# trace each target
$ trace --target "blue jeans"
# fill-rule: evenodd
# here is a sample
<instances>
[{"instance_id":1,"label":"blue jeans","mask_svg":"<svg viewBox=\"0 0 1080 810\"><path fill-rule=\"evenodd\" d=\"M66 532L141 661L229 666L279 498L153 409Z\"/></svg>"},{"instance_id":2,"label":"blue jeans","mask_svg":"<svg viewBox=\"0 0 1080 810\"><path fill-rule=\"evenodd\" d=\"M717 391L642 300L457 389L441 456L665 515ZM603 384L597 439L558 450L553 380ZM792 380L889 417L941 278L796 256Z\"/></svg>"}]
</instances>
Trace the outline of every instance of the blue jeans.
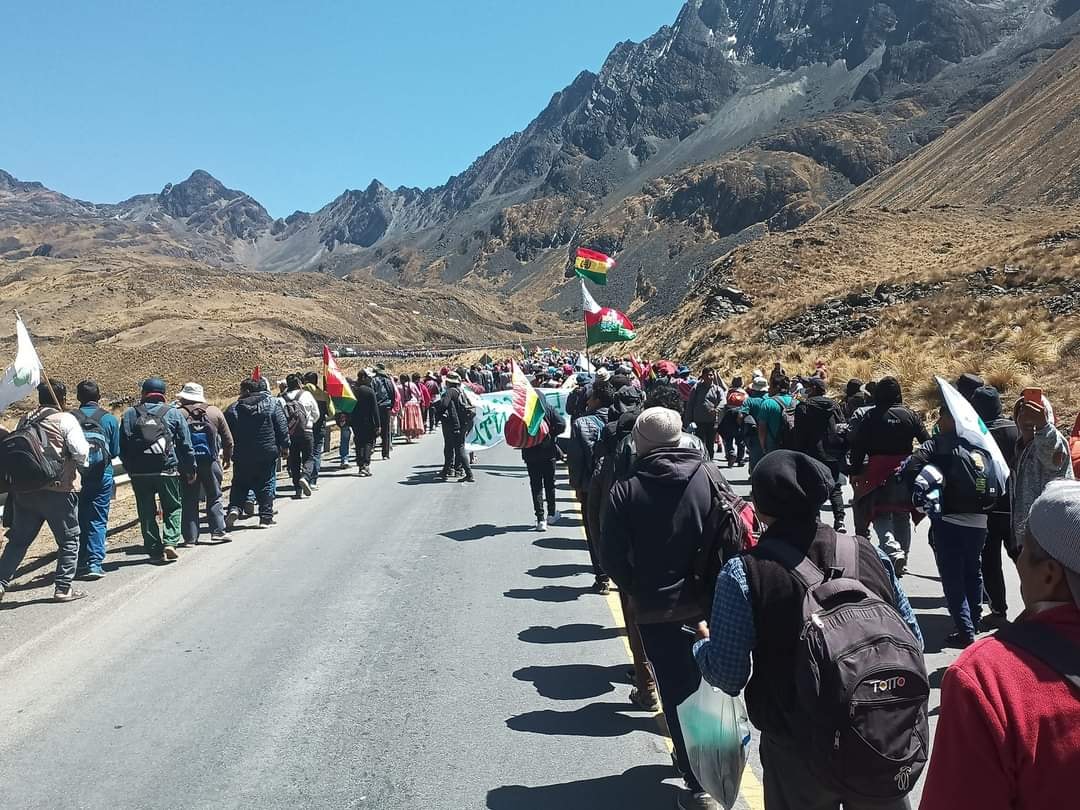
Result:
<instances>
[{"instance_id":1,"label":"blue jeans","mask_svg":"<svg viewBox=\"0 0 1080 810\"><path fill-rule=\"evenodd\" d=\"M312 471L310 479L310 484L317 484L318 479L321 469L321 464L325 438L325 428L321 431L313 432L312 463Z\"/></svg>"},{"instance_id":2,"label":"blue jeans","mask_svg":"<svg viewBox=\"0 0 1080 810\"><path fill-rule=\"evenodd\" d=\"M987 537L987 529L956 525L936 518L933 524L937 562L947 606L959 634L973 639L981 618L982 585L981 554Z\"/></svg>"},{"instance_id":3,"label":"blue jeans","mask_svg":"<svg viewBox=\"0 0 1080 810\"><path fill-rule=\"evenodd\" d=\"M114 479L110 463L103 471L88 471L82 478L82 487L78 497L78 519L80 530L80 539L77 569L81 572L100 568L106 557L106 540L108 520L114 488Z\"/></svg>"},{"instance_id":4,"label":"blue jeans","mask_svg":"<svg viewBox=\"0 0 1080 810\"><path fill-rule=\"evenodd\" d=\"M348 462L351 437L351 429L349 425L345 425L340 428L340 436L339 457L342 467Z\"/></svg>"},{"instance_id":5,"label":"blue jeans","mask_svg":"<svg viewBox=\"0 0 1080 810\"><path fill-rule=\"evenodd\" d=\"M239 513L247 500L249 492L254 492L258 503L260 520L266 522L273 520L273 509L276 487L275 467L276 459L259 461L242 461L237 464L234 460L232 489L230 490L229 511Z\"/></svg>"}]
</instances>

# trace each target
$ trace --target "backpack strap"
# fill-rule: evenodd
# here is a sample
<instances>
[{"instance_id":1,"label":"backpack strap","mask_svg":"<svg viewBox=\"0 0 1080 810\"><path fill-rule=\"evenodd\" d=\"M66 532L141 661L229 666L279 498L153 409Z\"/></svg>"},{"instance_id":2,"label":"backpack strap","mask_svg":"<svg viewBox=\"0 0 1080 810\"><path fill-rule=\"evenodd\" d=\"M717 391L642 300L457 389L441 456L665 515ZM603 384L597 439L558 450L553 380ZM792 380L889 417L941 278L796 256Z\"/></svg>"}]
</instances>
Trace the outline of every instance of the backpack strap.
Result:
<instances>
[{"instance_id":1,"label":"backpack strap","mask_svg":"<svg viewBox=\"0 0 1080 810\"><path fill-rule=\"evenodd\" d=\"M1045 623L1036 621L1026 621L1008 625L1000 630L995 635L999 640L1028 652L1048 666L1076 689L1080 691L1080 646L1078 646Z\"/></svg>"},{"instance_id":2,"label":"backpack strap","mask_svg":"<svg viewBox=\"0 0 1080 810\"><path fill-rule=\"evenodd\" d=\"M786 568L793 577L808 590L815 588L826 580L826 574L806 556L790 545L782 541L772 543L759 545L760 549Z\"/></svg>"},{"instance_id":3,"label":"backpack strap","mask_svg":"<svg viewBox=\"0 0 1080 810\"><path fill-rule=\"evenodd\" d=\"M847 579L858 580L859 576L859 559L858 540L852 535L834 532L835 537L833 559L833 569L830 573L829 580L842 577Z\"/></svg>"}]
</instances>

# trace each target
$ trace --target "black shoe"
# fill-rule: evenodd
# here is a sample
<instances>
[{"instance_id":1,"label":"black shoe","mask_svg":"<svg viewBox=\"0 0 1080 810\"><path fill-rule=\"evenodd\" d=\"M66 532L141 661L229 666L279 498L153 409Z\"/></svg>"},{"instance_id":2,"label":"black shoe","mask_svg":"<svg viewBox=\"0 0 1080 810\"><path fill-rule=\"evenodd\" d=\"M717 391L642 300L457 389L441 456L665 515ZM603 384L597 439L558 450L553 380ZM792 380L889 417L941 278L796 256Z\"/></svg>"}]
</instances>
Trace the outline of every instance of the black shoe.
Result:
<instances>
[{"instance_id":1,"label":"black shoe","mask_svg":"<svg viewBox=\"0 0 1080 810\"><path fill-rule=\"evenodd\" d=\"M981 624L981 629L988 631L1001 629L1003 627L1010 624L1005 611L994 611L982 619Z\"/></svg>"},{"instance_id":2,"label":"black shoe","mask_svg":"<svg viewBox=\"0 0 1080 810\"><path fill-rule=\"evenodd\" d=\"M471 476L464 476L458 479L458 483L475 483L475 478Z\"/></svg>"},{"instance_id":3,"label":"black shoe","mask_svg":"<svg viewBox=\"0 0 1080 810\"><path fill-rule=\"evenodd\" d=\"M943 647L957 649L965 649L973 644L975 640L974 638L961 633L958 631L947 636L943 643Z\"/></svg>"},{"instance_id":4,"label":"black shoe","mask_svg":"<svg viewBox=\"0 0 1080 810\"><path fill-rule=\"evenodd\" d=\"M610 592L610 581L607 579L597 578L594 582L592 589L594 592L600 595L608 595Z\"/></svg>"}]
</instances>

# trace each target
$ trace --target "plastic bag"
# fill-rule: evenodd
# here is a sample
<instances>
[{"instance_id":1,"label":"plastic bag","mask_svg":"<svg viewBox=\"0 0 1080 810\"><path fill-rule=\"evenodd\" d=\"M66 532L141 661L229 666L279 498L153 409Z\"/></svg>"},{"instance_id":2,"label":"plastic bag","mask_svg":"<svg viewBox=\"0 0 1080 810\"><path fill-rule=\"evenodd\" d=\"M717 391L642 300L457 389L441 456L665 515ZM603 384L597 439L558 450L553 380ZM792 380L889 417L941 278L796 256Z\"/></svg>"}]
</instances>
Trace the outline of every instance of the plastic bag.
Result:
<instances>
[{"instance_id":1,"label":"plastic bag","mask_svg":"<svg viewBox=\"0 0 1080 810\"><path fill-rule=\"evenodd\" d=\"M733 807L737 800L750 742L750 727L745 706L741 697L733 697L703 681L698 690L678 706L677 710L692 770L705 791L729 810Z\"/></svg>"}]
</instances>

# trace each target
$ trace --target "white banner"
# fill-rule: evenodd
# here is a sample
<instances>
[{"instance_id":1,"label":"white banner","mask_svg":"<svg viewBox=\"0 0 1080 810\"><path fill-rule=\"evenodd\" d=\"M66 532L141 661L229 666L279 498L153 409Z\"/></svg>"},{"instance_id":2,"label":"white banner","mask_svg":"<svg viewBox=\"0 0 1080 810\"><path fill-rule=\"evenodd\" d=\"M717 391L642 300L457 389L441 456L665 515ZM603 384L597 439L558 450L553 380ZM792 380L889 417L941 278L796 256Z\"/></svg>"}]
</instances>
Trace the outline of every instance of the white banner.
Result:
<instances>
[{"instance_id":1,"label":"white banner","mask_svg":"<svg viewBox=\"0 0 1080 810\"><path fill-rule=\"evenodd\" d=\"M486 394L477 394L464 388L462 391L477 411L473 429L466 438L466 450L470 452L482 451L499 445L504 442L504 427L509 417L513 412L513 390L503 391ZM538 394L544 397L549 405L566 420L566 401L568 392L560 390L536 389ZM569 423L563 436L569 436Z\"/></svg>"},{"instance_id":2,"label":"white banner","mask_svg":"<svg viewBox=\"0 0 1080 810\"><path fill-rule=\"evenodd\" d=\"M1010 473L1008 464L993 437L970 403L948 382L939 376L935 378L942 393L945 406L954 419L957 435L971 444L989 454L998 473L998 485L1003 492Z\"/></svg>"},{"instance_id":3,"label":"white banner","mask_svg":"<svg viewBox=\"0 0 1080 810\"><path fill-rule=\"evenodd\" d=\"M17 350L15 361L5 371L0 381L0 412L5 411L10 405L35 393L37 387L41 381L42 366L23 322L16 318Z\"/></svg>"}]
</instances>

